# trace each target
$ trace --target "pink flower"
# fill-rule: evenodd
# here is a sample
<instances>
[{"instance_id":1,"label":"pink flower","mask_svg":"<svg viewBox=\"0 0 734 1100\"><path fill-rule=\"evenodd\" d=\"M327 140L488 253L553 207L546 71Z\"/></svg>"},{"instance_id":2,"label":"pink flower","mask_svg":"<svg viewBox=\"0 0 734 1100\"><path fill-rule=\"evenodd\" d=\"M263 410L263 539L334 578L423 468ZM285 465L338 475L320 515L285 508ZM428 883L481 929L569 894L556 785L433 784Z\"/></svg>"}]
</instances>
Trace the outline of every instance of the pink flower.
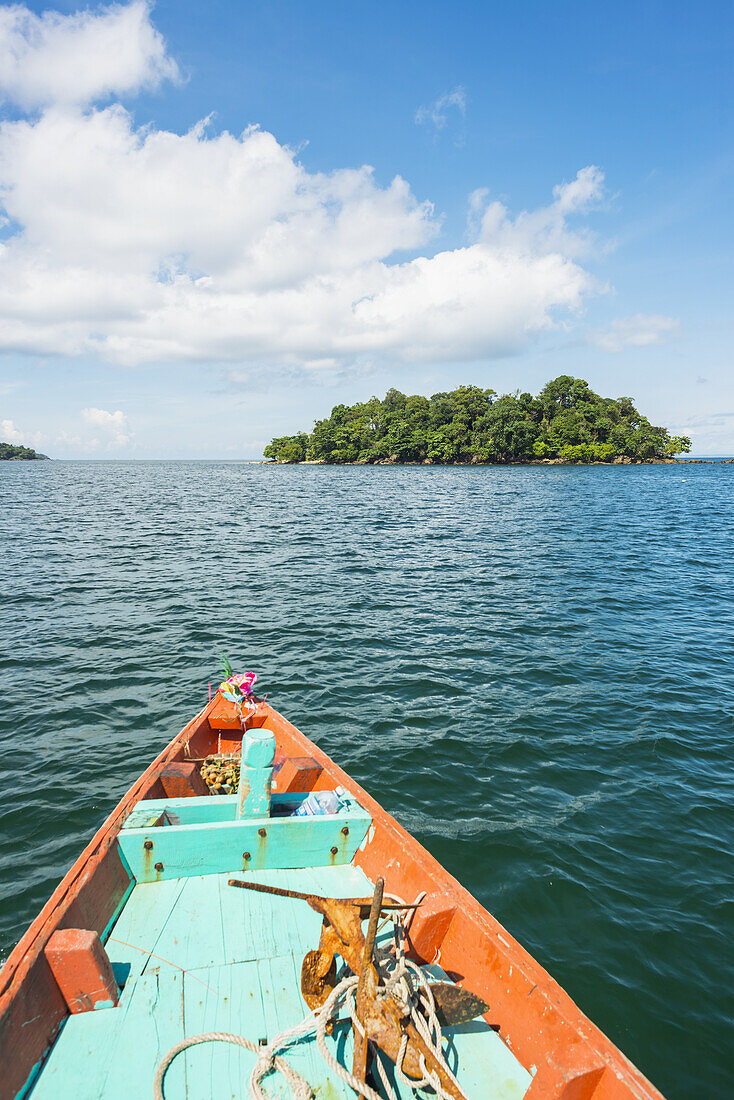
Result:
<instances>
[{"instance_id":1,"label":"pink flower","mask_svg":"<svg viewBox=\"0 0 734 1100\"><path fill-rule=\"evenodd\" d=\"M256 674L250 671L244 674L234 674L223 682L222 687L227 687L235 692L239 691L243 695L249 694L257 678Z\"/></svg>"},{"instance_id":2,"label":"pink flower","mask_svg":"<svg viewBox=\"0 0 734 1100\"><path fill-rule=\"evenodd\" d=\"M243 693L248 695L257 679L257 676L254 672L250 671L246 673L232 678L238 685Z\"/></svg>"}]
</instances>

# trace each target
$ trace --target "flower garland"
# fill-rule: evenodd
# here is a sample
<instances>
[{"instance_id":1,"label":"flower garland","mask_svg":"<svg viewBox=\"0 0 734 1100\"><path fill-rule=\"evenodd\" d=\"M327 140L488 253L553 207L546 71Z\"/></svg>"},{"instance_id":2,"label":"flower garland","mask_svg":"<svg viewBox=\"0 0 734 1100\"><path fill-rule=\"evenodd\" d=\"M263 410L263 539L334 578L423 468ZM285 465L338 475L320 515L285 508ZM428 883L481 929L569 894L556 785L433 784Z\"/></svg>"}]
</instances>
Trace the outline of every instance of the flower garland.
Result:
<instances>
[{"instance_id":1,"label":"flower garland","mask_svg":"<svg viewBox=\"0 0 734 1100\"><path fill-rule=\"evenodd\" d=\"M220 654L221 665L226 678L219 684L218 689L224 698L234 703L237 708L240 718L244 719L255 712L256 704L252 699L252 690L257 678L257 674L251 671L241 674L235 674L229 661L224 655Z\"/></svg>"}]
</instances>

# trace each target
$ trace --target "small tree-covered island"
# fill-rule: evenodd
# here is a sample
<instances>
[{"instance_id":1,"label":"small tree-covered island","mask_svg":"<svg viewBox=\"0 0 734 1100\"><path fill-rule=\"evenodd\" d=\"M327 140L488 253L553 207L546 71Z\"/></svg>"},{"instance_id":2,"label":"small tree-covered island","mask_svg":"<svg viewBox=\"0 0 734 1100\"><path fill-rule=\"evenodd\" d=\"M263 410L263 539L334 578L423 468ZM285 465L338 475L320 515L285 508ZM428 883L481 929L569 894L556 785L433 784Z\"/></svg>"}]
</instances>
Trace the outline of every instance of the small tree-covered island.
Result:
<instances>
[{"instance_id":1,"label":"small tree-covered island","mask_svg":"<svg viewBox=\"0 0 734 1100\"><path fill-rule=\"evenodd\" d=\"M34 449L19 445L15 445L4 442L0 442L0 461L37 460L48 460L48 455L37 453Z\"/></svg>"},{"instance_id":2,"label":"small tree-covered island","mask_svg":"<svg viewBox=\"0 0 734 1100\"><path fill-rule=\"evenodd\" d=\"M374 396L362 404L334 406L329 418L317 421L310 435L304 432L273 439L264 451L264 458L283 463L316 462L331 464L409 464L606 463L674 461L677 454L690 452L691 440L684 436L671 436L665 428L652 425L635 407L630 397L602 398L584 380L563 375L547 383L538 396L519 392L498 396L495 391L468 385L430 397L405 395L391 388L382 400Z\"/></svg>"}]
</instances>

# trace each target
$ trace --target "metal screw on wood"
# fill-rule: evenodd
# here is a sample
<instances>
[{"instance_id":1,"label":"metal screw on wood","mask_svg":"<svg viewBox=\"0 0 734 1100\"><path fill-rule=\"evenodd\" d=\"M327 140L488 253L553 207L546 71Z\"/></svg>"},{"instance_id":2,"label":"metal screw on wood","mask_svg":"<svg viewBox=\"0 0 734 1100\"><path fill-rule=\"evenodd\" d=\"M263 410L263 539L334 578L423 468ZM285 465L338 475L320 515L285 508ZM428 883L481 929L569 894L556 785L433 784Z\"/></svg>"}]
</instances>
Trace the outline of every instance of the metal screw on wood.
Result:
<instances>
[{"instance_id":1,"label":"metal screw on wood","mask_svg":"<svg viewBox=\"0 0 734 1100\"><path fill-rule=\"evenodd\" d=\"M163 871L164 867L163 863L158 861L155 865L155 870L158 871Z\"/></svg>"},{"instance_id":2,"label":"metal screw on wood","mask_svg":"<svg viewBox=\"0 0 734 1100\"><path fill-rule=\"evenodd\" d=\"M149 840L146 840L143 846L145 850L152 850L154 846L153 842Z\"/></svg>"},{"instance_id":3,"label":"metal screw on wood","mask_svg":"<svg viewBox=\"0 0 734 1100\"><path fill-rule=\"evenodd\" d=\"M341 830L341 831L344 836L348 836L349 834L349 830L348 826L345 825Z\"/></svg>"},{"instance_id":4,"label":"metal screw on wood","mask_svg":"<svg viewBox=\"0 0 734 1100\"><path fill-rule=\"evenodd\" d=\"M246 862L247 861L251 858L251 852L247 851L243 853L243 858Z\"/></svg>"},{"instance_id":5,"label":"metal screw on wood","mask_svg":"<svg viewBox=\"0 0 734 1100\"><path fill-rule=\"evenodd\" d=\"M261 837L265 837L267 834L267 832L265 828L260 828L258 831L258 835Z\"/></svg>"},{"instance_id":6,"label":"metal screw on wood","mask_svg":"<svg viewBox=\"0 0 734 1100\"><path fill-rule=\"evenodd\" d=\"M333 846L330 850L332 855L336 855L338 851L338 847L337 846Z\"/></svg>"}]
</instances>

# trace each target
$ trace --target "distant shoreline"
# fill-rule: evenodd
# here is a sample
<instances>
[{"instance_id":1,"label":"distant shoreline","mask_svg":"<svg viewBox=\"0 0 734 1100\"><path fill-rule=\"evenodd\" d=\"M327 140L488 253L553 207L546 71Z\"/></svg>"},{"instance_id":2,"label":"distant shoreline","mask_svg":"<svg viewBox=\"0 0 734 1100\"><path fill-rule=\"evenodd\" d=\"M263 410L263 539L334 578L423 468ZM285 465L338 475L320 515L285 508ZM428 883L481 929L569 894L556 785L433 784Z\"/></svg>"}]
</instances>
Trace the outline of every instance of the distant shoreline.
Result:
<instances>
[{"instance_id":1,"label":"distant shoreline","mask_svg":"<svg viewBox=\"0 0 734 1100\"><path fill-rule=\"evenodd\" d=\"M49 461L49 456L37 452L32 448L21 445L4 442L0 442L0 461Z\"/></svg>"},{"instance_id":2,"label":"distant shoreline","mask_svg":"<svg viewBox=\"0 0 734 1100\"><path fill-rule=\"evenodd\" d=\"M734 464L733 458L699 458L679 459L675 458L653 459L632 459L626 458L610 461L574 462L557 459L541 459L525 461L491 462L451 462L439 463L428 461L401 462L386 460L374 462L339 462L329 463L324 460L305 460L297 462L289 462L270 459L256 460L255 464L270 466L350 466L354 467L387 466L420 467L425 466L448 467L473 467L477 466L499 468L510 466L516 467L561 466L569 467L578 466L663 465L698 464Z\"/></svg>"},{"instance_id":3,"label":"distant shoreline","mask_svg":"<svg viewBox=\"0 0 734 1100\"><path fill-rule=\"evenodd\" d=\"M3 462L35 462L40 459L57 463L90 463L98 465L112 465L122 462L132 464L159 463L224 463L254 465L273 467L292 466L342 466L359 467L372 466L433 467L440 468L463 467L488 467L492 468L542 466L587 467L592 466L712 464L734 464L734 457L631 460L619 462L566 462L559 460L538 460L495 463L454 462L450 463L398 462L382 462L376 463L354 462L328 463L322 460L306 460L301 462L291 463L268 459L227 458L68 458L54 459L40 455L33 459L23 458L0 459Z\"/></svg>"}]
</instances>

